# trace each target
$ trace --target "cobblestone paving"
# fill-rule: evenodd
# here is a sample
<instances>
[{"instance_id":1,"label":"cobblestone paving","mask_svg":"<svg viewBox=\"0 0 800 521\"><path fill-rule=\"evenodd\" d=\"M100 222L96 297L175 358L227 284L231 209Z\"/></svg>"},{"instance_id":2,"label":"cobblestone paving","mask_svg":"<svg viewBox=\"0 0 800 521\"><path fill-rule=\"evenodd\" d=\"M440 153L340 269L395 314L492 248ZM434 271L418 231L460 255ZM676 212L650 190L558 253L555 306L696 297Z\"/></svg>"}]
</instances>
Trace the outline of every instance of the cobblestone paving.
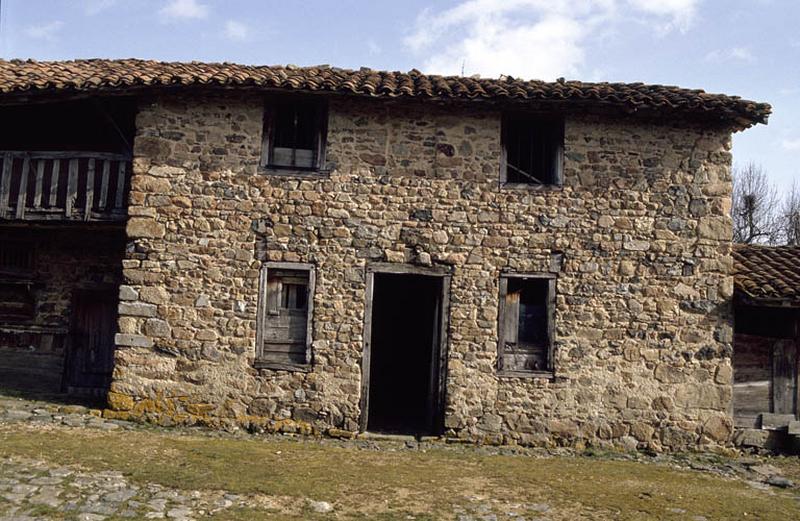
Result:
<instances>
[{"instance_id":1,"label":"cobblestone paving","mask_svg":"<svg viewBox=\"0 0 800 521\"><path fill-rule=\"evenodd\" d=\"M345 514L327 503L309 498L280 497L250 494L244 495L217 490L191 490L175 489L153 483L140 484L129 481L122 473L114 471L91 471L73 466L62 466L41 460L10 456L0 458L0 521L25 521L54 519L73 521L115 521L129 519L197 520L213 516L217 519L248 519L234 514L239 508L303 516L304 511L334 519ZM102 418L100 411L89 407L7 397L0 394L0 425L25 424L26 428L39 424L44 429L95 429L104 431L154 429L139 424ZM758 458L741 458L735 463L731 460L703 460L701 456L674 455L666 454L646 456L637 452L612 456L618 459L638 460L709 473L743 481L765 492L784 488L795 489L795 483L781 475L780 470ZM557 508L545 503L514 504L486 497L466 495L455 499L451 518L457 521L532 521L580 519L606 519L607 513L595 512L576 506L575 511L567 511L563 505ZM382 443L371 440L344 441L328 439L319 442L337 446L347 445L374 450L424 450L426 445L416 442ZM540 449L481 447L456 448L451 449L517 454L542 453ZM695 521L705 521L704 516L692 516L679 507L664 513ZM256 437L246 433L206 432L210 440L214 437ZM544 451L553 455L570 454L559 449ZM413 520L418 516L409 514L404 519Z\"/></svg>"},{"instance_id":2,"label":"cobblestone paving","mask_svg":"<svg viewBox=\"0 0 800 521\"><path fill-rule=\"evenodd\" d=\"M120 472L80 472L67 467L53 466L43 462L17 458L0 459L0 521L25 521L45 519L57 513L81 521L103 521L112 516L117 518L190 520L201 516L217 513L235 506L245 506L250 498L217 491L178 491L155 484L140 486L130 483Z\"/></svg>"}]
</instances>

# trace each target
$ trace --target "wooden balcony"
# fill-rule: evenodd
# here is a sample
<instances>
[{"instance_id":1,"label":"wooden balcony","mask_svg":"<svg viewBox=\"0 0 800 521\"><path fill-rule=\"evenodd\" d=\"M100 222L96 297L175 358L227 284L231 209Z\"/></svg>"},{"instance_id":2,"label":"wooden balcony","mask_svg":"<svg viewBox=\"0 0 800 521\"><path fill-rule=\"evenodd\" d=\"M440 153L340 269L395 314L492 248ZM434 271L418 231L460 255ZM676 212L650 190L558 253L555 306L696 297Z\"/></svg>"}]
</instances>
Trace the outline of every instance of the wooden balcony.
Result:
<instances>
[{"instance_id":1,"label":"wooden balcony","mask_svg":"<svg viewBox=\"0 0 800 521\"><path fill-rule=\"evenodd\" d=\"M127 215L127 197L130 185L131 158L125 155L94 152L38 152L0 151L0 221L124 221Z\"/></svg>"}]
</instances>

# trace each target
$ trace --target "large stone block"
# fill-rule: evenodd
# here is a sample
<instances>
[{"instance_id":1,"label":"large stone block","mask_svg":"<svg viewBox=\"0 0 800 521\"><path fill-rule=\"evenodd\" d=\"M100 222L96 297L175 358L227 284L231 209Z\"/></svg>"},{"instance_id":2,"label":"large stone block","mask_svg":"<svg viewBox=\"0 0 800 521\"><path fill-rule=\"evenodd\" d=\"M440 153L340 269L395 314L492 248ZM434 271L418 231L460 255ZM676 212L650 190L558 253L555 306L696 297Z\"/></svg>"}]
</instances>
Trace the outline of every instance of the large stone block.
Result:
<instances>
[{"instance_id":1,"label":"large stone block","mask_svg":"<svg viewBox=\"0 0 800 521\"><path fill-rule=\"evenodd\" d=\"M141 335L119 333L115 335L115 341L116 345L126 347L137 347L148 348L153 347L153 341L149 337Z\"/></svg>"},{"instance_id":2,"label":"large stone block","mask_svg":"<svg viewBox=\"0 0 800 521\"><path fill-rule=\"evenodd\" d=\"M155 317L157 314L157 308L155 305L141 302L119 302L118 311L121 316L151 317Z\"/></svg>"},{"instance_id":3,"label":"large stone block","mask_svg":"<svg viewBox=\"0 0 800 521\"><path fill-rule=\"evenodd\" d=\"M165 229L164 225L151 218L141 217L133 217L128 220L126 231L129 237L134 238L162 238L165 234Z\"/></svg>"}]
</instances>

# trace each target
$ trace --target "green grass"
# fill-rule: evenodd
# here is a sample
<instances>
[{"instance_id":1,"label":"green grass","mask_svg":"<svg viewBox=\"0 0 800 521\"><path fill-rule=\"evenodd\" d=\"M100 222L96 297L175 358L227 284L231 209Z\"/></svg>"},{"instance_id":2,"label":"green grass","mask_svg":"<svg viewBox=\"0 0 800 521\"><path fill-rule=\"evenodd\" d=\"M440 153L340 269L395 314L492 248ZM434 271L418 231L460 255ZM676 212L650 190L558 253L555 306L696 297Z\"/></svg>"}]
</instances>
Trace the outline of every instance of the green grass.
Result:
<instances>
[{"instance_id":1,"label":"green grass","mask_svg":"<svg viewBox=\"0 0 800 521\"><path fill-rule=\"evenodd\" d=\"M756 490L744 483L703 473L677 470L661 465L584 457L537 457L488 455L475 450L379 451L309 441L242 439L184 435L152 431L110 432L65 429L43 430L19 426L0 429L0 457L18 455L95 470L118 470L137 483L153 482L180 489L221 489L240 494L263 494L334 502L339 519L401 520L413 514L417 520L452 519L454 506L469 504L468 496L477 495L509 504L547 503L556 511L575 514L590 513L622 520L687 519L700 514L710 519L751 519L783 521L800 518L800 505L790 491L767 492ZM236 513L231 510L220 514L214 519L331 519L327 516L303 512L280 514L252 510ZM686 509L686 514L670 513L669 508Z\"/></svg>"}]
</instances>

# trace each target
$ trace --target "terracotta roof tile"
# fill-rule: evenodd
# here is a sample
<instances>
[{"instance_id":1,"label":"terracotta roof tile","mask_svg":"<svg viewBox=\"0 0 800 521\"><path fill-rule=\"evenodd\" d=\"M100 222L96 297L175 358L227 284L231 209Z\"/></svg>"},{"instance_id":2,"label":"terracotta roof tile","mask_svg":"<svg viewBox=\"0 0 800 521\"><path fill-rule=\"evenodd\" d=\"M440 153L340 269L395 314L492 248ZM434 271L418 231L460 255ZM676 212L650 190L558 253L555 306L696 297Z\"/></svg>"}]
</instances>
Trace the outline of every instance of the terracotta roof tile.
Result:
<instances>
[{"instance_id":1,"label":"terracotta roof tile","mask_svg":"<svg viewBox=\"0 0 800 521\"><path fill-rule=\"evenodd\" d=\"M488 79L426 75L414 70L407 73L378 71L363 69L356 71L328 67L264 66L249 66L226 63L162 62L133 59L111 60L92 59L57 62L9 61L0 60L0 95L29 94L57 91L93 91L148 87L181 86L245 86L261 88L344 93L376 97L401 97L466 99L490 99L520 101L578 101L616 106L629 111L639 110L643 108L701 114L731 122L742 128L766 122L771 110L768 104L753 102L736 97L670 86L635 83L587 83L575 81L546 82L521 80L508 77Z\"/></svg>"},{"instance_id":2,"label":"terracotta roof tile","mask_svg":"<svg viewBox=\"0 0 800 521\"><path fill-rule=\"evenodd\" d=\"M780 300L795 304L800 305L800 246L779 246L735 245L733 251L735 288L751 298L758 300Z\"/></svg>"}]
</instances>

